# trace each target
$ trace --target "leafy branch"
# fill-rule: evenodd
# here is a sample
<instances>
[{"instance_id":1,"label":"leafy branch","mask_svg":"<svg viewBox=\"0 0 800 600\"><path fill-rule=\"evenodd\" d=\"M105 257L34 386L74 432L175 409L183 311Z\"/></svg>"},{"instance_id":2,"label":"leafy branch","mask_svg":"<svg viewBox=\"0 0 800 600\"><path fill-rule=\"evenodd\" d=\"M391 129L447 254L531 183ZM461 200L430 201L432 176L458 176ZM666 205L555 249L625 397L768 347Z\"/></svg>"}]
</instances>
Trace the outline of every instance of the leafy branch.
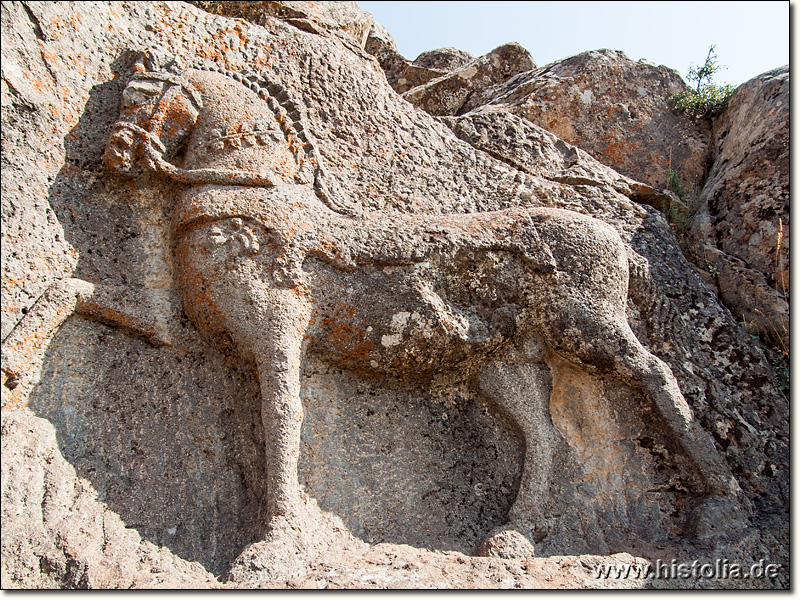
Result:
<instances>
[{"instance_id":1,"label":"leafy branch","mask_svg":"<svg viewBox=\"0 0 800 600\"><path fill-rule=\"evenodd\" d=\"M694 89L677 93L668 99L670 106L691 117L698 118L710 118L720 114L727 106L730 98L735 90L734 86L726 85L719 86L712 82L713 75L725 67L719 65L715 51L715 45L711 45L704 63L701 67L691 66L686 79L694 83Z\"/></svg>"}]
</instances>

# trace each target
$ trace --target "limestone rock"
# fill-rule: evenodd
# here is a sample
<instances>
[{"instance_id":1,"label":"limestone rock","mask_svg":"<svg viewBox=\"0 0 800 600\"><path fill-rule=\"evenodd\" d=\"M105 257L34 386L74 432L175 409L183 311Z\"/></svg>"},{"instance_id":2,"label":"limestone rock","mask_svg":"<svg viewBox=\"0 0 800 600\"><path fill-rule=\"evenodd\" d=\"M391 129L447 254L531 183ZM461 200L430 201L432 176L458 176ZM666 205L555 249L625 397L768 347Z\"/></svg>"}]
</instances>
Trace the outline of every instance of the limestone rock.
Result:
<instances>
[{"instance_id":1,"label":"limestone rock","mask_svg":"<svg viewBox=\"0 0 800 600\"><path fill-rule=\"evenodd\" d=\"M487 88L501 83L518 74L534 69L536 65L529 53L517 43L509 43L495 49L483 56L468 62L453 71L414 88L404 94L405 98L416 106L435 116L454 115L459 113L467 101L476 93Z\"/></svg>"},{"instance_id":2,"label":"limestone rock","mask_svg":"<svg viewBox=\"0 0 800 600\"><path fill-rule=\"evenodd\" d=\"M569 185L578 185L608 187L639 203L648 204L660 210L668 199L664 194L648 185L635 181L600 163L583 150L566 142L540 127L501 108L489 106L474 110L460 117L442 117L442 121L461 139L503 162L526 173Z\"/></svg>"},{"instance_id":3,"label":"limestone rock","mask_svg":"<svg viewBox=\"0 0 800 600\"><path fill-rule=\"evenodd\" d=\"M407 70L412 82L416 78L412 75L416 72L423 82L443 74L438 72L431 72L430 76L425 78L426 69L412 69L413 65L399 53L394 40L390 33L381 25L374 20L365 45L365 51L376 58L386 77L387 82L399 93L406 91L415 83L408 84L408 80L398 83Z\"/></svg>"},{"instance_id":4,"label":"limestone rock","mask_svg":"<svg viewBox=\"0 0 800 600\"><path fill-rule=\"evenodd\" d=\"M693 221L692 233L696 246L691 249L699 268L713 271L721 298L737 317L743 320L750 331L764 336L788 351L789 341L789 156L789 70L786 66L755 77L738 88L725 112L716 123L712 142L714 165L702 191L700 211Z\"/></svg>"},{"instance_id":5,"label":"limestone rock","mask_svg":"<svg viewBox=\"0 0 800 600\"><path fill-rule=\"evenodd\" d=\"M565 141L581 148L598 160L627 176L657 188L664 187L668 167L679 173L686 184L702 182L707 171L710 128L707 124L695 122L673 112L666 103L670 95L687 88L676 71L644 61L631 61L623 52L608 50L594 50L573 56L517 76L508 81L476 93L459 111L464 113L486 104L499 106L544 128Z\"/></svg>"},{"instance_id":6,"label":"limestone rock","mask_svg":"<svg viewBox=\"0 0 800 600\"><path fill-rule=\"evenodd\" d=\"M387 71L387 80L395 91L400 94L416 88L432 80L437 79L447 74L446 71L428 68L419 66L405 60L398 64L400 68L396 67Z\"/></svg>"},{"instance_id":7,"label":"limestone rock","mask_svg":"<svg viewBox=\"0 0 800 600\"><path fill-rule=\"evenodd\" d=\"M471 54L451 48L446 48L425 52L412 62L405 58L398 52L394 41L380 24L374 23L366 44L365 50L376 57L385 73L388 82L396 92L402 94L431 80L441 77L475 59Z\"/></svg>"},{"instance_id":8,"label":"limestone rock","mask_svg":"<svg viewBox=\"0 0 800 600\"><path fill-rule=\"evenodd\" d=\"M307 31L282 18L265 16L261 25L210 14L184 3L10 3L2 4L3 97L3 586L12 587L217 586L294 587L525 587L611 586L592 575L597 563L642 564L634 555L705 556L692 537L692 527L744 561L788 562L788 402L776 389L764 357L685 259L663 215L630 199L650 192L520 117L487 107L442 122L405 101L390 87L376 59L347 37ZM533 542L538 559L467 557L491 532L509 522ZM753 512L711 531L701 516L718 514L699 490L732 483L731 472L743 491L727 490ZM263 321L263 336L296 335L268 352L251 320L272 310L283 322ZM263 420L264 398L287 398L286 412ZM588 330L601 316L626 335L619 339ZM288 449L297 469L274 470L276 447ZM297 337L311 303L317 317L307 339ZM213 315L214 288L230 296L221 306L233 312ZM216 272L205 288L189 271ZM614 310L585 310L598 296ZM634 347L642 360L619 372ZM716 587L773 583L722 581ZM169 111L142 111L160 100ZM290 508L298 520L274 518Z\"/></svg>"}]
</instances>

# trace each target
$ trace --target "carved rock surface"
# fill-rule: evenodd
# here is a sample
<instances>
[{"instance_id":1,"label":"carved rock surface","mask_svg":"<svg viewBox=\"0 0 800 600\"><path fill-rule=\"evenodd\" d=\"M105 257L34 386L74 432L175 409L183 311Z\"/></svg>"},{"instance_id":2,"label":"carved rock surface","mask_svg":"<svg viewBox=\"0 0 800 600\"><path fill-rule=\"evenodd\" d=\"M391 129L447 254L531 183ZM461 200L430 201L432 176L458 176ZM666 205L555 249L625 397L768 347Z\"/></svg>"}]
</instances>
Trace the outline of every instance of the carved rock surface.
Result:
<instances>
[{"instance_id":1,"label":"carved rock surface","mask_svg":"<svg viewBox=\"0 0 800 600\"><path fill-rule=\"evenodd\" d=\"M186 317L177 287L170 225L179 185L151 174L128 180L107 170L101 160L139 52L155 49L189 63L200 58L226 71L259 71L281 85L302 109L305 132L315 140L331 193L357 217L380 212L375 229L404 234L388 225L413 217L530 207L567 208L600 220L616 230L630 253L628 320L640 342L671 367L687 401L734 473L752 507L751 531L718 547L743 560L788 560L788 405L773 383L764 357L683 257L662 215L630 199L652 193L521 118L489 107L441 122L406 102L388 84L379 62L350 40L267 16L261 25L209 14L185 3L12 3L2 3L3 257L3 586L215 586L240 554L264 536L265 457L258 384L248 364L208 343ZM304 410L298 473L321 542L304 555L285 557L288 568L304 560L305 573L292 580L253 580L266 587L610 586L591 575L599 562L641 563L639 556L705 555L685 538L695 479L658 418L642 409L643 396L634 386L558 357L530 351L525 370L514 370L526 348L509 348L485 378L485 389L501 387L503 371L516 373L513 388L549 401L546 441L554 460L541 487L546 501L530 532L539 558L514 560L469 557L488 533L503 525L520 485L524 443L519 432L472 382L467 369L407 379L362 374L312 353L302 366L300 395ZM109 312L52 315L53 328L32 329L29 355L11 357L24 367L6 371L6 341L51 285L71 277L106 287L149 317L149 330ZM412 288L408 271L374 268L348 273L357 302L388 307L379 324L395 328L381 351L391 352L392 335L423 334L417 317L397 309ZM514 278L500 252L451 265L459 280L479 283L493 276ZM361 323L339 319L328 344L357 339ZM373 280L389 291L375 301L357 296ZM424 244L411 237L390 247L411 255ZM331 273L332 266L309 260L306 275ZM702 582L723 588L774 582ZM476 306L464 305L460 314L468 322Z\"/></svg>"},{"instance_id":2,"label":"carved rock surface","mask_svg":"<svg viewBox=\"0 0 800 600\"><path fill-rule=\"evenodd\" d=\"M312 2L291 0L277 1L272 0L246 1L235 0L222 2L190 2L216 14L244 19L255 24L263 25L270 18L278 18L302 30L317 34L335 35L355 43L363 49L373 24L372 15L360 9L356 1L339 1L319 0Z\"/></svg>"},{"instance_id":3,"label":"carved rock surface","mask_svg":"<svg viewBox=\"0 0 800 600\"><path fill-rule=\"evenodd\" d=\"M610 50L594 50L563 59L518 76L474 95L460 110L459 115L486 104L499 106L540 126L567 142L579 147L601 162L632 178L655 187L664 187L668 167L679 173L684 181L700 183L707 172L708 148L710 133L708 125L694 122L672 111L666 101L671 96L687 87L676 71L644 61L632 61L622 52Z\"/></svg>"},{"instance_id":4,"label":"carved rock surface","mask_svg":"<svg viewBox=\"0 0 800 600\"><path fill-rule=\"evenodd\" d=\"M462 140L521 171L553 181L574 185L609 187L637 202L661 208L666 198L662 192L623 175L593 158L585 151L564 141L542 128L501 108L486 106L459 117L442 117L442 121Z\"/></svg>"},{"instance_id":5,"label":"carved rock surface","mask_svg":"<svg viewBox=\"0 0 800 600\"><path fill-rule=\"evenodd\" d=\"M696 246L692 250L699 268L712 268L718 275L715 281L722 299L735 315L743 320L751 332L763 335L789 351L789 294L790 280L789 233L789 66L759 75L739 87L730 101L728 108L715 125L713 141L714 165L702 192L702 206L692 225Z\"/></svg>"},{"instance_id":6,"label":"carved rock surface","mask_svg":"<svg viewBox=\"0 0 800 600\"><path fill-rule=\"evenodd\" d=\"M22 411L5 411L2 418L2 515L3 519L2 550L3 561L2 582L3 589L18 588L56 589L61 588L163 588L202 588L219 587L216 579L198 564L182 560L167 550L142 539L135 529L128 528L118 515L99 499L90 482L77 476L73 466L62 458L52 423Z\"/></svg>"}]
</instances>

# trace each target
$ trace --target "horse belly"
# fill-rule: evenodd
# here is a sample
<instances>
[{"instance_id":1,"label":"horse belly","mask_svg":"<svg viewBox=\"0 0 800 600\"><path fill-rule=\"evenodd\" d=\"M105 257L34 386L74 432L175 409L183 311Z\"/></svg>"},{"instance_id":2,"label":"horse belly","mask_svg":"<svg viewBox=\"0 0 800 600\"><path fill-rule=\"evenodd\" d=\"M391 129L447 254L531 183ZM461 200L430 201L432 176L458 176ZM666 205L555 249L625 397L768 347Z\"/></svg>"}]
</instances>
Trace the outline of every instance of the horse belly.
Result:
<instances>
[{"instance_id":1,"label":"horse belly","mask_svg":"<svg viewBox=\"0 0 800 600\"><path fill-rule=\"evenodd\" d=\"M312 267L316 310L308 332L309 350L331 364L366 375L423 376L455 368L472 358L484 355L498 344L498 334L478 316L449 304L420 280L413 267L361 268L355 273L343 273L320 263Z\"/></svg>"}]
</instances>

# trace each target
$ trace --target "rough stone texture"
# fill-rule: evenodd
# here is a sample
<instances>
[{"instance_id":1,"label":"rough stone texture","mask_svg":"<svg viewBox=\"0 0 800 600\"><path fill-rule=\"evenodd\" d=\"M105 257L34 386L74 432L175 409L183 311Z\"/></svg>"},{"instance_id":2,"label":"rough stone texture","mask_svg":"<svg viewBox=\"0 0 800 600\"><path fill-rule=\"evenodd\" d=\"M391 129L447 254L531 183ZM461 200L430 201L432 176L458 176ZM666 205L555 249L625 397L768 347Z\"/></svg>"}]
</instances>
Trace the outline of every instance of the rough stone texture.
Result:
<instances>
[{"instance_id":1,"label":"rough stone texture","mask_svg":"<svg viewBox=\"0 0 800 600\"><path fill-rule=\"evenodd\" d=\"M387 80L396 92L402 94L423 85L428 82L439 78L446 75L448 71L427 68L418 66L402 58L398 60L395 65L387 70Z\"/></svg>"},{"instance_id":2,"label":"rough stone texture","mask_svg":"<svg viewBox=\"0 0 800 600\"><path fill-rule=\"evenodd\" d=\"M265 24L269 18L277 18L302 30L317 34L329 34L340 36L344 41L356 43L360 48L364 48L373 25L372 15L360 9L356 1L318 0L311 2L296 0L263 0L253 1L227 0L223 2L210 2L196 1L190 3L220 15L240 18L259 25Z\"/></svg>"},{"instance_id":3,"label":"rough stone texture","mask_svg":"<svg viewBox=\"0 0 800 600\"><path fill-rule=\"evenodd\" d=\"M604 165L579 148L571 145L538 126L501 108L488 106L471 112L461 117L442 117L442 122L449 126L459 138L503 162L523 172L557 182L574 185L609 187L632 200L660 209L668 199L664 194L648 185L631 179Z\"/></svg>"},{"instance_id":4,"label":"rough stone texture","mask_svg":"<svg viewBox=\"0 0 800 600\"><path fill-rule=\"evenodd\" d=\"M694 262L708 274L712 270L717 277L706 277L718 290L722 300L745 325L750 332L764 336L789 353L789 230L789 68L785 66L754 78L738 88L725 112L716 123L712 143L714 164L701 196L701 206L692 224Z\"/></svg>"},{"instance_id":5,"label":"rough stone texture","mask_svg":"<svg viewBox=\"0 0 800 600\"><path fill-rule=\"evenodd\" d=\"M376 57L385 73L388 82L396 92L401 94L428 82L441 77L473 60L474 56L468 53L450 48L446 48L425 52L412 62L403 57L397 50L394 40L380 24L374 22L365 46L366 51Z\"/></svg>"},{"instance_id":6,"label":"rough stone texture","mask_svg":"<svg viewBox=\"0 0 800 600\"><path fill-rule=\"evenodd\" d=\"M460 110L462 114L486 104L499 106L544 128L565 141L581 148L601 162L630 177L656 187L664 187L668 167L678 173L687 185L702 183L707 172L710 129L708 123L694 122L672 111L666 102L670 96L685 89L686 85L676 71L644 61L632 61L622 51L596 50L582 53L517 76L506 82L475 94Z\"/></svg>"},{"instance_id":7,"label":"rough stone texture","mask_svg":"<svg viewBox=\"0 0 800 600\"><path fill-rule=\"evenodd\" d=\"M466 65L475 59L473 55L465 51L459 50L451 47L443 48L426 51L420 54L412 63L417 66L447 72L451 72Z\"/></svg>"},{"instance_id":8,"label":"rough stone texture","mask_svg":"<svg viewBox=\"0 0 800 600\"><path fill-rule=\"evenodd\" d=\"M399 53L394 39L388 31L374 20L363 49L376 58L385 74L387 82L396 90L406 91L410 88L404 83L402 88L397 88L398 82L404 72L412 67L412 63ZM409 73L419 72L421 76L427 71L424 69L417 69L409 71ZM434 72L424 81L442 75L438 72Z\"/></svg>"},{"instance_id":9,"label":"rough stone texture","mask_svg":"<svg viewBox=\"0 0 800 600\"><path fill-rule=\"evenodd\" d=\"M435 116L454 115L458 114L473 95L480 91L504 82L515 75L535 69L536 65L528 51L518 44L510 43L499 47L484 55L468 62L453 71L415 87L403 95L409 102Z\"/></svg>"},{"instance_id":10,"label":"rough stone texture","mask_svg":"<svg viewBox=\"0 0 800 600\"><path fill-rule=\"evenodd\" d=\"M45 460L32 451L15 454L14 472L42 472L42 464L61 464L97 491L90 513L116 519L107 544L161 557L159 581L171 586L212 585L234 566L244 576L278 556L286 573L306 571L293 580L250 578L248 585L276 586L545 587L598 585L578 559L556 555L627 552L649 557L720 556L788 562L788 410L759 351L685 260L661 214L631 202L632 184L520 119L480 112L467 116L486 142L476 143L465 116L444 124L413 108L389 87L377 60L331 31L309 32L270 17L260 26L207 14L183 3L99 3L76 5L31 2L2 4L3 108L3 160L3 444L24 449L39 427L5 426L47 419L56 430ZM327 172L312 179L326 184L308 198L326 198L356 220L377 212L376 230L399 233L392 223L443 223L432 216L506 210L506 228L527 211L564 207L603 221L619 234L632 265L626 317L639 340L671 368L685 397L752 504L750 527L737 539L714 535L696 512L702 482L666 425L648 411L646 393L615 375L542 354L534 338L493 355L478 383L459 370L397 379L341 365L335 342L356 340L348 325L376 326L335 315L339 336L320 337L302 365L298 394L305 410L298 462L305 536L295 536L295 555L264 553L267 496L259 377L234 353L206 342L183 310L173 245L174 207L181 185L146 170L131 180L117 175L101 161L139 52L155 49L188 62L202 59L224 70L262 72L303 109L297 119ZM26 491L37 479L7 477L3 456L3 580L9 587L155 585L152 579L135 579L138 568L112 553L53 554L59 576L47 575L33 546L6 532L42 531L42 548L58 540L62 513L42 510L46 499ZM539 559L468 558L520 500L527 432L538 422L537 446L549 450L553 462L534 483L544 502L530 532ZM372 266L352 271L375 279L384 292L366 314L386 309L377 348L386 354L395 339L424 339L420 320L399 308L415 300L405 274ZM454 271L474 269L477 285L490 276L524 279L502 250L455 264ZM233 219L210 236L229 248L270 247ZM526 389L524 400L546 416L528 425L508 419L496 402ZM324 261L307 261L305 274L316 282L347 280ZM738 583L690 581L687 586L735 587ZM425 249L414 237L388 248ZM502 133L511 125L513 152L504 146ZM479 312L483 297L460 310ZM705 513L719 519L718 505Z\"/></svg>"},{"instance_id":11,"label":"rough stone texture","mask_svg":"<svg viewBox=\"0 0 800 600\"><path fill-rule=\"evenodd\" d=\"M4 589L23 588L53 589L62 588L201 588L218 587L216 579L198 564L182 560L167 550L141 538L135 527L127 527L118 514L99 498L90 481L77 475L73 466L61 456L53 424L23 411L4 411L2 418L2 511L3 517L2 540L2 585Z\"/></svg>"}]
</instances>

